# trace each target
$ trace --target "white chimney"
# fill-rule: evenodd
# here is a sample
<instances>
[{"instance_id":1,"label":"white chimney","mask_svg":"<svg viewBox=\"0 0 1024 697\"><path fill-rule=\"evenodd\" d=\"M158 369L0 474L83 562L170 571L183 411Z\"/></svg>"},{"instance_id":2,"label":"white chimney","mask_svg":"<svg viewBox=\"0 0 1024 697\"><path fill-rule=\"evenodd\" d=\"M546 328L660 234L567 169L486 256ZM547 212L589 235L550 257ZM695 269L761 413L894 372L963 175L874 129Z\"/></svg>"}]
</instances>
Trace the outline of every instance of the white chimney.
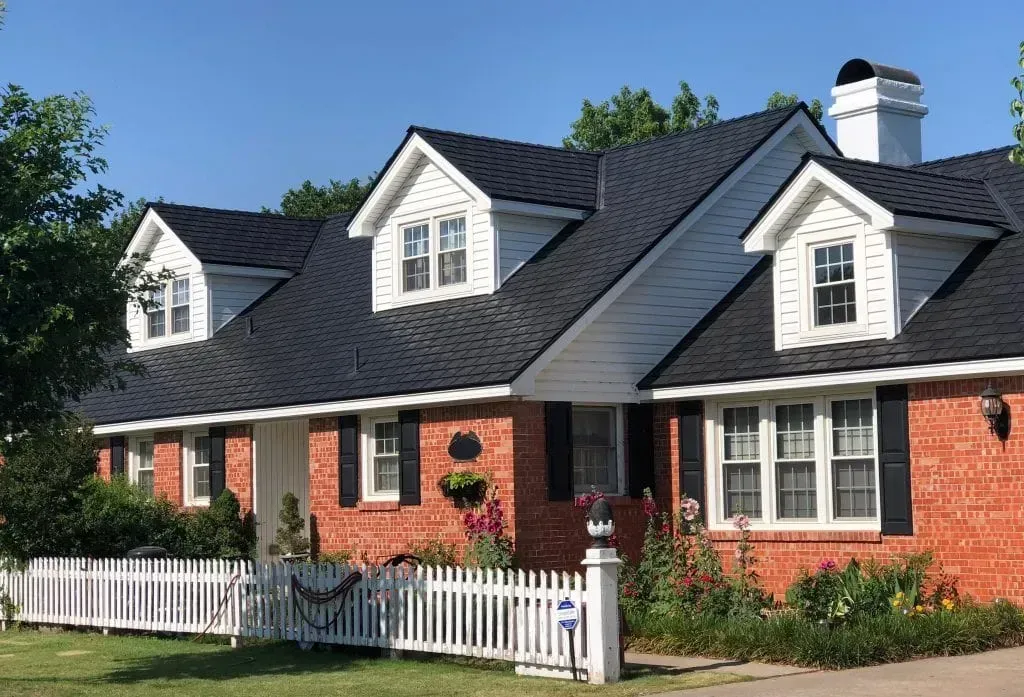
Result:
<instances>
[{"instance_id":1,"label":"white chimney","mask_svg":"<svg viewBox=\"0 0 1024 697\"><path fill-rule=\"evenodd\" d=\"M852 59L842 66L831 94L835 101L827 113L837 121L837 144L846 157L897 165L915 164L922 162L921 120L929 109L919 101L924 90L918 77L909 70L873 63L862 59Z\"/></svg>"}]
</instances>

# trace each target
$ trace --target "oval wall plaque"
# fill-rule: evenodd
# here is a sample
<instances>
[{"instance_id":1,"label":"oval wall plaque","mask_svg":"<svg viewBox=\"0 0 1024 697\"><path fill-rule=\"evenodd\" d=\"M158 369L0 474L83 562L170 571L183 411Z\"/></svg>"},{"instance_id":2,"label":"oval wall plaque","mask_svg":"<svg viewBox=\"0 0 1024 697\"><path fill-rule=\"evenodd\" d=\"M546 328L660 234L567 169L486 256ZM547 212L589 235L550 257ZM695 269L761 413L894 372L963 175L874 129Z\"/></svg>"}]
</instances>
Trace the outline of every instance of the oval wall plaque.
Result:
<instances>
[{"instance_id":1,"label":"oval wall plaque","mask_svg":"<svg viewBox=\"0 0 1024 697\"><path fill-rule=\"evenodd\" d=\"M471 431L467 433L457 432L452 436L448 446L448 453L455 461L466 461L475 459L482 453L482 444L479 438L475 432Z\"/></svg>"}]
</instances>

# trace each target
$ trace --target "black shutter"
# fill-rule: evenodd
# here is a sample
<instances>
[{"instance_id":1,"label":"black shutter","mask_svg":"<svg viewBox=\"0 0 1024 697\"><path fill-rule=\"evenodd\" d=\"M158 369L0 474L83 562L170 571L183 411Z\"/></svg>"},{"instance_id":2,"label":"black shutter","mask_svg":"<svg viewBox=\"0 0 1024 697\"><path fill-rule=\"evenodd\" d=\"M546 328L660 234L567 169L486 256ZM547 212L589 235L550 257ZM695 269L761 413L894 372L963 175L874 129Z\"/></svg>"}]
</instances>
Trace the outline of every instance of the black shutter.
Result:
<instances>
[{"instance_id":1,"label":"black shutter","mask_svg":"<svg viewBox=\"0 0 1024 697\"><path fill-rule=\"evenodd\" d=\"M210 486L210 502L216 501L225 488L226 474L225 427L211 427L209 431L210 445L210 462L209 466Z\"/></svg>"},{"instance_id":2,"label":"black shutter","mask_svg":"<svg viewBox=\"0 0 1024 697\"><path fill-rule=\"evenodd\" d=\"M682 492L699 502L702 514L706 516L707 511L706 506L704 448L704 428L703 405L702 401L688 401L679 403L678 410L678 419L680 458L680 479Z\"/></svg>"},{"instance_id":3,"label":"black shutter","mask_svg":"<svg viewBox=\"0 0 1024 697\"><path fill-rule=\"evenodd\" d=\"M627 450L629 458L628 467L629 496L637 498L642 497L645 488L650 488L653 493L655 487L654 464L654 432L653 423L654 411L652 403L629 405L627 413L627 431L628 437Z\"/></svg>"},{"instance_id":4,"label":"black shutter","mask_svg":"<svg viewBox=\"0 0 1024 697\"><path fill-rule=\"evenodd\" d=\"M399 411L399 505L419 505L421 501L420 494L420 452L419 429L419 410Z\"/></svg>"},{"instance_id":5,"label":"black shutter","mask_svg":"<svg viewBox=\"0 0 1024 697\"><path fill-rule=\"evenodd\" d=\"M114 436L109 439L110 459L110 471L111 477L120 476L125 475L125 438L122 436Z\"/></svg>"},{"instance_id":6,"label":"black shutter","mask_svg":"<svg viewBox=\"0 0 1024 697\"><path fill-rule=\"evenodd\" d=\"M878 408L878 443L881 495L881 530L884 535L913 535L910 462L909 453L908 395L907 385L879 386L876 393Z\"/></svg>"},{"instance_id":7,"label":"black shutter","mask_svg":"<svg viewBox=\"0 0 1024 697\"><path fill-rule=\"evenodd\" d=\"M359 476L359 421L357 415L343 415L338 418L339 436L339 503L341 507L356 507L358 500Z\"/></svg>"},{"instance_id":8,"label":"black shutter","mask_svg":"<svg viewBox=\"0 0 1024 697\"><path fill-rule=\"evenodd\" d=\"M565 501L573 499L572 432L572 404L568 402L545 402L546 449L548 476L548 501Z\"/></svg>"}]
</instances>

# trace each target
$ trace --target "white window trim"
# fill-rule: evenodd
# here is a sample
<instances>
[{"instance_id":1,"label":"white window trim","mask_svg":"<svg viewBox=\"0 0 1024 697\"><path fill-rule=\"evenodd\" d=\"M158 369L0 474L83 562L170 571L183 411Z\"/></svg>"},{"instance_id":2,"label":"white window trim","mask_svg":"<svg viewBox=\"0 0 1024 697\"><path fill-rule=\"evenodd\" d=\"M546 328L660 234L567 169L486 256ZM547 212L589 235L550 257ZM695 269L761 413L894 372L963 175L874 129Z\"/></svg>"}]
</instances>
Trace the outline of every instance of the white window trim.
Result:
<instances>
[{"instance_id":1,"label":"white window trim","mask_svg":"<svg viewBox=\"0 0 1024 697\"><path fill-rule=\"evenodd\" d=\"M195 464L195 450L194 443L196 437L209 437L209 429L196 431L187 431L183 433L182 454L183 460L182 473L183 497L184 505L190 507L208 507L211 502L210 497L194 497L193 492L193 468Z\"/></svg>"},{"instance_id":2,"label":"white window trim","mask_svg":"<svg viewBox=\"0 0 1024 697\"><path fill-rule=\"evenodd\" d=\"M150 327L149 323L150 313L139 308L141 315L141 333L143 345L147 347L154 347L167 344L181 343L192 339L195 323L194 297L195 289L195 280L190 270L183 273L177 274L163 284L164 296L164 312L165 331L162 336L154 337L150 336ZM186 331L173 333L173 283L178 280L188 280L189 284L189 327Z\"/></svg>"},{"instance_id":3,"label":"white window trim","mask_svg":"<svg viewBox=\"0 0 1024 697\"><path fill-rule=\"evenodd\" d=\"M378 493L374 491L373 463L374 449L374 427L376 423L385 422L398 422L398 412L384 412L382 413L366 414L360 415L360 480L361 500L371 502L385 501L394 502L399 501L400 492ZM399 442L399 451L402 446Z\"/></svg>"},{"instance_id":4,"label":"white window trim","mask_svg":"<svg viewBox=\"0 0 1024 697\"><path fill-rule=\"evenodd\" d=\"M141 461L139 454L139 446L140 442L148 441L153 442L154 455L153 470L155 475L155 438L153 433L142 433L128 437L127 442L126 465L126 473L133 484L138 484L138 477Z\"/></svg>"},{"instance_id":5,"label":"white window trim","mask_svg":"<svg viewBox=\"0 0 1024 697\"><path fill-rule=\"evenodd\" d=\"M762 520L751 520L751 529L757 531L858 531L881 532L881 484L878 456L878 410L874 392L824 392L785 395L774 399L735 399L727 401L705 403L705 426L707 493L707 525L710 530L733 530L731 519L726 519L722 454L724 427L722 412L727 407L759 406L760 427ZM831 401L871 399L875 442L874 446L876 517L871 519L834 519L833 514L833 488L831 458ZM818 518L780 520L777 515L775 462L776 454L774 408L778 404L815 403L815 451Z\"/></svg>"},{"instance_id":6,"label":"white window trim","mask_svg":"<svg viewBox=\"0 0 1024 697\"><path fill-rule=\"evenodd\" d=\"M625 426L624 411L622 404L602 403L592 403L572 402L572 408L615 408L615 424L616 432L615 436L616 458L616 487L614 492L605 492L605 496L620 496L626 494L625 451L625 437L624 430ZM577 490L574 481L573 490L573 496L590 493L590 491ZM570 453L570 457L574 457L574 453Z\"/></svg>"},{"instance_id":7,"label":"white window trim","mask_svg":"<svg viewBox=\"0 0 1024 697\"><path fill-rule=\"evenodd\" d=\"M391 221L392 271L392 306L397 307L444 299L469 295L473 294L473 219L471 207L466 204L393 217ZM463 216L466 222L466 282L443 286L439 286L440 232L440 221ZM404 291L404 245L403 228L425 223L429 227L430 263L430 288L411 291Z\"/></svg>"},{"instance_id":8,"label":"white window trim","mask_svg":"<svg viewBox=\"0 0 1024 697\"><path fill-rule=\"evenodd\" d=\"M800 291L800 333L798 343L826 343L832 340L856 338L869 334L867 295L866 235L864 222L821 232L797 234L798 279ZM837 245L852 242L854 257L854 279L857 321L850 323L819 326L815 324L814 281L814 249Z\"/></svg>"}]
</instances>

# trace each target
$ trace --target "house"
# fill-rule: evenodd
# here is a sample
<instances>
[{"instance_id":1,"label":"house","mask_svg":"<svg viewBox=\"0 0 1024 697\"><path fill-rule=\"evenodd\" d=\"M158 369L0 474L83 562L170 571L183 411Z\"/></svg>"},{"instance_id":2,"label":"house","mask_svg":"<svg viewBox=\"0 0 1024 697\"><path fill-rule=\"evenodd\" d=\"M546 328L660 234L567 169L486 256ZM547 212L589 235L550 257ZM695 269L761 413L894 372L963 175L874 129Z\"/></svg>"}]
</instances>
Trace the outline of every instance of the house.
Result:
<instances>
[{"instance_id":1,"label":"house","mask_svg":"<svg viewBox=\"0 0 1024 697\"><path fill-rule=\"evenodd\" d=\"M622 545L635 555L645 526L639 496L651 486L662 509L673 510L684 492L701 500L713 540L725 550L736 543L731 518L741 512L751 517L760 573L770 588L781 592L800 568L827 558L886 556L929 549L976 596L1024 599L1023 439L1011 418L1024 401L1024 315L1017 298L1024 283L1024 171L1007 161L1008 148L922 163L923 88L914 73L855 59L843 66L832 91L835 143L800 104L595 154L412 126L356 212L321 221L165 204L150 205L129 247L172 275L151 311L127 308L132 355L148 369L120 392L88 394L81 407L98 425L101 474L122 473L182 506L202 506L226 486L260 522L262 552L268 555L282 493L295 492L323 550L349 549L379 559L435 536L462 543L461 514L437 487L444 473L466 467L494 477L524 567L570 567L578 563L587 540L573 495L599 490L611 498ZM447 451L453 435L473 431L483 448L471 462L456 462Z\"/></svg>"}]
</instances>

